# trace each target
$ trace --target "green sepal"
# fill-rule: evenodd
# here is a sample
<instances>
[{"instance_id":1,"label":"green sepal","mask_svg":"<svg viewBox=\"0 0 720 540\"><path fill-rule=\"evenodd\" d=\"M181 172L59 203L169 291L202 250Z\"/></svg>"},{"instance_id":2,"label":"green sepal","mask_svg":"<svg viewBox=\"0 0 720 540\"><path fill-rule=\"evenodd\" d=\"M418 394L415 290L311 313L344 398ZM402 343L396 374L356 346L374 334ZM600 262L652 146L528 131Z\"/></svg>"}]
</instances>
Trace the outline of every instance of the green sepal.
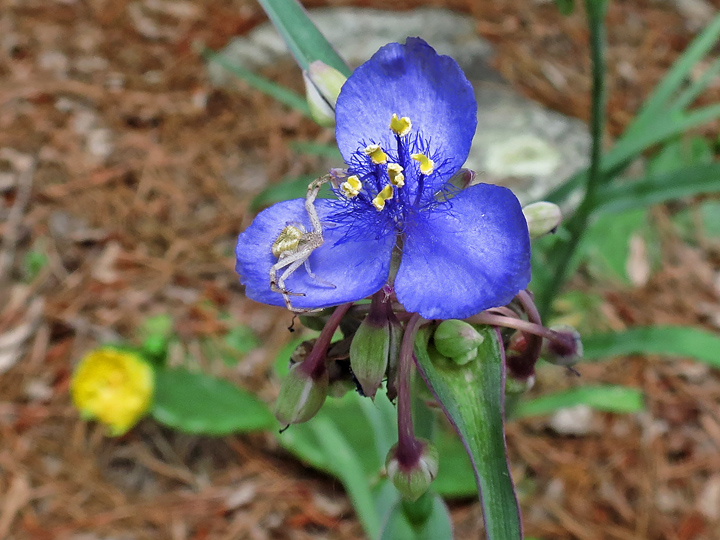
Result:
<instances>
[{"instance_id":1,"label":"green sepal","mask_svg":"<svg viewBox=\"0 0 720 540\"><path fill-rule=\"evenodd\" d=\"M422 445L422 452L418 460L414 465L406 466L400 463L396 456L398 444L394 445L388 453L386 460L386 469L389 479L404 498L410 501L416 501L426 492L437 475L439 463L439 455L437 450L429 441L422 439L417 439Z\"/></svg>"},{"instance_id":2,"label":"green sepal","mask_svg":"<svg viewBox=\"0 0 720 540\"><path fill-rule=\"evenodd\" d=\"M388 367L391 343L390 323L388 318L377 314L373 309L379 305L373 297L371 313L365 318L356 332L350 347L350 360L352 371L362 388L364 394L373 399L386 374Z\"/></svg>"},{"instance_id":3,"label":"green sepal","mask_svg":"<svg viewBox=\"0 0 720 540\"><path fill-rule=\"evenodd\" d=\"M287 376L283 379L278 397L273 411L277 419L281 424L286 425L305 422L312 418L322 407L328 394L329 383L327 370L323 369L321 374L313 376L306 373L301 364L296 364L291 367Z\"/></svg>"}]
</instances>

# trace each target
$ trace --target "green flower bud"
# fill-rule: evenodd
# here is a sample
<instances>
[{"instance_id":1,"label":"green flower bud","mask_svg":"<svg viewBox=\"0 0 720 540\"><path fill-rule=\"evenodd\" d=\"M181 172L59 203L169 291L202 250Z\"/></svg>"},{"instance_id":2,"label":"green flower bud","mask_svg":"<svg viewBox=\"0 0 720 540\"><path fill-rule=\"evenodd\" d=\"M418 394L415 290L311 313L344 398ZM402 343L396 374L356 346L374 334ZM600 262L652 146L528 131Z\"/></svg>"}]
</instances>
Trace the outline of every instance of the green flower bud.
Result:
<instances>
[{"instance_id":1,"label":"green flower bud","mask_svg":"<svg viewBox=\"0 0 720 540\"><path fill-rule=\"evenodd\" d=\"M370 311L359 327L353 338L350 348L350 363L352 370L364 393L368 397L373 398L386 375L389 361L391 345L391 329L386 307L377 295L373 295L371 303Z\"/></svg>"},{"instance_id":2,"label":"green flower bud","mask_svg":"<svg viewBox=\"0 0 720 540\"><path fill-rule=\"evenodd\" d=\"M425 493L436 476L438 471L439 461L439 455L437 449L427 441L422 439L418 440L422 445L422 450L419 458L413 465L407 466L402 464L397 457L398 444L394 445L388 453L386 460L386 469L388 477L402 496L411 501L415 501Z\"/></svg>"},{"instance_id":3,"label":"green flower bud","mask_svg":"<svg viewBox=\"0 0 720 540\"><path fill-rule=\"evenodd\" d=\"M323 97L304 71L303 76L305 84L306 94L306 99L313 119L318 124L324 127L333 127L335 124L335 115L334 110Z\"/></svg>"},{"instance_id":4,"label":"green flower bud","mask_svg":"<svg viewBox=\"0 0 720 540\"><path fill-rule=\"evenodd\" d=\"M548 202L541 201L528 205L523 208L523 213L527 221L530 238L535 239L539 238L555 231L561 222L562 218L562 214L560 208L555 204Z\"/></svg>"},{"instance_id":5,"label":"green flower bud","mask_svg":"<svg viewBox=\"0 0 720 540\"><path fill-rule=\"evenodd\" d=\"M311 81L327 104L333 109L334 108L341 89L347 79L341 72L321 61L317 60L310 63L307 72L307 78Z\"/></svg>"},{"instance_id":6,"label":"green flower bud","mask_svg":"<svg viewBox=\"0 0 720 540\"><path fill-rule=\"evenodd\" d=\"M476 175L475 171L468 169L462 168L452 176L448 181L449 184L460 190L467 188L472 182Z\"/></svg>"},{"instance_id":7,"label":"green flower bud","mask_svg":"<svg viewBox=\"0 0 720 540\"><path fill-rule=\"evenodd\" d=\"M315 376L306 373L302 364L294 364L288 374L282 382L279 394L274 407L274 414L281 424L286 425L305 422L313 417L323 405L328 393L328 375L327 370L323 369L321 374Z\"/></svg>"},{"instance_id":8,"label":"green flower bud","mask_svg":"<svg viewBox=\"0 0 720 540\"><path fill-rule=\"evenodd\" d=\"M445 201L454 197L461 191L470 186L476 175L475 171L468 169L462 168L451 177L447 182L447 187L452 186L452 189L445 189L440 191L435 195L435 199L439 201Z\"/></svg>"},{"instance_id":9,"label":"green flower bud","mask_svg":"<svg viewBox=\"0 0 720 540\"><path fill-rule=\"evenodd\" d=\"M475 359L477 355L477 350L479 346L484 340L483 336L477 332L473 326L463 321L455 319L449 319L440 323L434 334L434 340L435 346L439 353L451 359L459 365L463 365Z\"/></svg>"},{"instance_id":10,"label":"green flower bud","mask_svg":"<svg viewBox=\"0 0 720 540\"><path fill-rule=\"evenodd\" d=\"M350 359L353 372L362 388L364 394L370 398L374 397L387 371L390 347L390 332L389 325L376 326L367 322L367 318L357 331L353 339L350 350Z\"/></svg>"},{"instance_id":11,"label":"green flower bud","mask_svg":"<svg viewBox=\"0 0 720 540\"><path fill-rule=\"evenodd\" d=\"M552 340L544 339L541 355L546 361L556 365L570 367L579 361L583 355L583 347L580 334L576 329L569 325L561 324L549 328L558 334L558 339Z\"/></svg>"}]
</instances>

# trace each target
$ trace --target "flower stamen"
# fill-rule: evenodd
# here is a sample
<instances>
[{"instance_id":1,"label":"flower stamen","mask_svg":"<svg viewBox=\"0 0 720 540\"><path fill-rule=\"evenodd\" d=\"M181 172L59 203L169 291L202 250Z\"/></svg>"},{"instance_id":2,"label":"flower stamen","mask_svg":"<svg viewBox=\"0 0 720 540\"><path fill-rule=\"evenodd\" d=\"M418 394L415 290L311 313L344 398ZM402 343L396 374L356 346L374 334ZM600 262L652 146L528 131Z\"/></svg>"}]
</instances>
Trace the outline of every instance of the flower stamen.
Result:
<instances>
[{"instance_id":1,"label":"flower stamen","mask_svg":"<svg viewBox=\"0 0 720 540\"><path fill-rule=\"evenodd\" d=\"M405 177L403 173L403 167L396 163L390 163L387 167L388 174L390 183L395 186L399 188L403 187L405 183Z\"/></svg>"},{"instance_id":2,"label":"flower stamen","mask_svg":"<svg viewBox=\"0 0 720 540\"><path fill-rule=\"evenodd\" d=\"M392 185L386 185L378 194L372 201L372 203L378 211L382 211L384 209L386 200L392 199L394 194L394 189Z\"/></svg>"},{"instance_id":3,"label":"flower stamen","mask_svg":"<svg viewBox=\"0 0 720 540\"><path fill-rule=\"evenodd\" d=\"M362 184L357 175L352 175L344 182L340 186L344 194L348 198L352 198L358 195L362 188Z\"/></svg>"},{"instance_id":4,"label":"flower stamen","mask_svg":"<svg viewBox=\"0 0 720 540\"><path fill-rule=\"evenodd\" d=\"M434 171L435 167L434 161L425 155L421 153L411 154L411 159L418 161L420 164L420 172L425 175L430 175Z\"/></svg>"},{"instance_id":5,"label":"flower stamen","mask_svg":"<svg viewBox=\"0 0 720 540\"><path fill-rule=\"evenodd\" d=\"M408 134L412 126L412 123L409 117L404 117L400 118L397 114L393 113L390 124L390 128L396 135L400 136L404 136Z\"/></svg>"},{"instance_id":6,"label":"flower stamen","mask_svg":"<svg viewBox=\"0 0 720 540\"><path fill-rule=\"evenodd\" d=\"M365 154L369 156L374 164L383 164L387 163L388 156L382 149L378 144L372 144L367 146L364 150Z\"/></svg>"}]
</instances>

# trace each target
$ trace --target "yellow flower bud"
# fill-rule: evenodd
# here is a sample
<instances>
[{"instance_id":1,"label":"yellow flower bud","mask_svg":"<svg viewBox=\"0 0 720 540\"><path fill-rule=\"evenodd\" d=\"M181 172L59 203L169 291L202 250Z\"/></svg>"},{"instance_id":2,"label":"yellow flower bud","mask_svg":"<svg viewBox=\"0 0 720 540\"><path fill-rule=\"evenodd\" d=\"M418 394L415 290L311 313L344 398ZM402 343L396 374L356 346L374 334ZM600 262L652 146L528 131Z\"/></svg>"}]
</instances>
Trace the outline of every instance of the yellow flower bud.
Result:
<instances>
[{"instance_id":1,"label":"yellow flower bud","mask_svg":"<svg viewBox=\"0 0 720 540\"><path fill-rule=\"evenodd\" d=\"M138 354L109 347L104 347L95 350L86 355L77 366L72 377L70 389L73 402L84 418L96 419L107 426L111 436L123 435L143 417L151 406L154 387L154 376L152 368Z\"/></svg>"}]
</instances>

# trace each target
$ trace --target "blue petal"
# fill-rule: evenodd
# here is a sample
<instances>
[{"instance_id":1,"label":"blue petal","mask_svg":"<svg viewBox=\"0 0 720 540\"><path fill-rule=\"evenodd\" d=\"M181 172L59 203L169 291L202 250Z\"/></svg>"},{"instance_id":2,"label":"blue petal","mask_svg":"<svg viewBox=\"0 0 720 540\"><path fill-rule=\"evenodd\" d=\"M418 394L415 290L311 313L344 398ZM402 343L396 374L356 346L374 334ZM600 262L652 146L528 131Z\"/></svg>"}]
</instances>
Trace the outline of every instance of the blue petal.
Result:
<instances>
[{"instance_id":1,"label":"blue petal","mask_svg":"<svg viewBox=\"0 0 720 540\"><path fill-rule=\"evenodd\" d=\"M489 308L504 305L510 302L515 294L526 287L530 279L530 246L527 225L518 200L510 190L495 185L478 184L462 191L448 202L428 212L419 213L407 227L401 263L395 282L395 288L398 299L408 311L418 313L427 319L465 318Z\"/></svg>"},{"instance_id":2,"label":"blue petal","mask_svg":"<svg viewBox=\"0 0 720 540\"><path fill-rule=\"evenodd\" d=\"M431 178L434 188L439 189L446 178L460 168L467 158L477 122L477 108L473 89L456 62L450 57L438 55L426 42L418 38L408 38L405 45L393 43L383 47L353 73L343 86L336 105L336 135L338 146L346 162L350 164L354 153L368 144L379 144L384 148L396 149L395 137L389 127L392 114L409 117L412 123L411 136L418 133L429 146L429 151L444 162L442 177Z\"/></svg>"},{"instance_id":3,"label":"blue petal","mask_svg":"<svg viewBox=\"0 0 720 540\"><path fill-rule=\"evenodd\" d=\"M309 259L310 270L322 281L312 279L302 265L286 281L286 286L290 291L305 294L305 296L291 296L293 306L300 308L323 308L361 299L373 294L383 286L388 276L392 249L395 242L394 234L385 234L377 238L381 233L368 227L360 231L348 231L352 225L334 224L323 226L324 244L313 252ZM271 267L277 260L272 253L272 245L284 227L293 224L302 224L307 231L311 230L303 198L276 204L260 213L249 227L239 235L236 251L236 270L246 288L246 295L256 301L273 305L285 305L281 294L270 290L269 272ZM322 224L335 209L334 200L320 199L314 203ZM352 232L352 240L346 238L347 232Z\"/></svg>"}]
</instances>

